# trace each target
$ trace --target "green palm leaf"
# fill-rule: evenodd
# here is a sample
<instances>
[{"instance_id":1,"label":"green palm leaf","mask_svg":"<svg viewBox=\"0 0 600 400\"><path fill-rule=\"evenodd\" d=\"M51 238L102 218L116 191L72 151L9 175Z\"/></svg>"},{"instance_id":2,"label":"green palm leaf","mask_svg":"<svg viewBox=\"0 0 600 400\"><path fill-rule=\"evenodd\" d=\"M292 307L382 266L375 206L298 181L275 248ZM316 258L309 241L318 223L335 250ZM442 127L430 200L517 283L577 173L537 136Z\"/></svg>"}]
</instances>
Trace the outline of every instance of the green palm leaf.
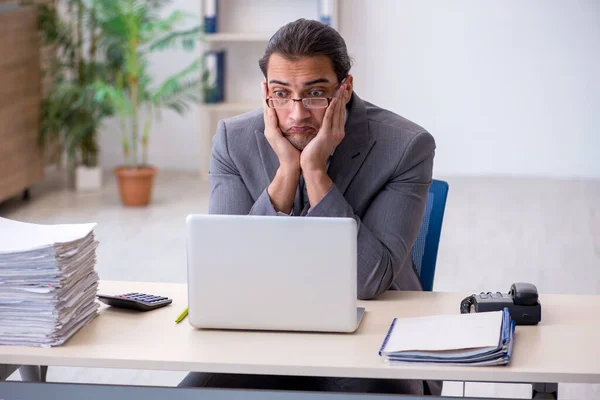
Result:
<instances>
[{"instance_id":1,"label":"green palm leaf","mask_svg":"<svg viewBox=\"0 0 600 400\"><path fill-rule=\"evenodd\" d=\"M198 103L201 99L202 87L200 79L190 79L192 80L180 81L169 81L168 85L163 85L163 90L153 96L153 104L157 107L164 107L172 110L180 114L182 114L190 109L191 105L190 103Z\"/></svg>"}]
</instances>

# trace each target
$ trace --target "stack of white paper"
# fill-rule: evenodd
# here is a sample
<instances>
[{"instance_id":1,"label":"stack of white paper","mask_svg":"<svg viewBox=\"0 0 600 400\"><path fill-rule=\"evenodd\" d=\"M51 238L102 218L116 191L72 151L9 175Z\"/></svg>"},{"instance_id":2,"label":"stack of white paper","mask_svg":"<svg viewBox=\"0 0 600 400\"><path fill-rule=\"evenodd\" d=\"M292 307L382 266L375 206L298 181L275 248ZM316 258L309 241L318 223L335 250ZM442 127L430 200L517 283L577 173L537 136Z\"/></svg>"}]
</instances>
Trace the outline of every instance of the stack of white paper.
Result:
<instances>
[{"instance_id":1,"label":"stack of white paper","mask_svg":"<svg viewBox=\"0 0 600 400\"><path fill-rule=\"evenodd\" d=\"M26 223L0 218L0 345L54 346L63 344L67 340L79 329L91 321L97 314L98 304L95 300L98 283L98 276L95 271L97 242L92 231L97 224L43 225Z\"/></svg>"}]
</instances>

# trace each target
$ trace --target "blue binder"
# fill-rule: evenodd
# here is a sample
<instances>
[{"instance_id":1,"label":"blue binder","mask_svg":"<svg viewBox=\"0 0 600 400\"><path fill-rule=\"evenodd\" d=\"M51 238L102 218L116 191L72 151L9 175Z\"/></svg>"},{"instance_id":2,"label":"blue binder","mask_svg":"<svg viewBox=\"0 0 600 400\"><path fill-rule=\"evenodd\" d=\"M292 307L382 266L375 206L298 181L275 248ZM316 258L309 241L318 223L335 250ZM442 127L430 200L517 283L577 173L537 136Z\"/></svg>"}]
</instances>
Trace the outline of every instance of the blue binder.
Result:
<instances>
[{"instance_id":1,"label":"blue binder","mask_svg":"<svg viewBox=\"0 0 600 400\"><path fill-rule=\"evenodd\" d=\"M217 103L225 101L225 50L209 50L204 53L204 60L203 64L204 68L202 79L203 83L204 99L204 103Z\"/></svg>"},{"instance_id":2,"label":"blue binder","mask_svg":"<svg viewBox=\"0 0 600 400\"><path fill-rule=\"evenodd\" d=\"M331 19L332 5L330 0L320 0L319 5L319 18L322 23L327 25L331 25Z\"/></svg>"},{"instance_id":3,"label":"blue binder","mask_svg":"<svg viewBox=\"0 0 600 400\"><path fill-rule=\"evenodd\" d=\"M204 18L204 29L205 33L217 33L218 4L218 0L204 0L204 6L203 10Z\"/></svg>"}]
</instances>

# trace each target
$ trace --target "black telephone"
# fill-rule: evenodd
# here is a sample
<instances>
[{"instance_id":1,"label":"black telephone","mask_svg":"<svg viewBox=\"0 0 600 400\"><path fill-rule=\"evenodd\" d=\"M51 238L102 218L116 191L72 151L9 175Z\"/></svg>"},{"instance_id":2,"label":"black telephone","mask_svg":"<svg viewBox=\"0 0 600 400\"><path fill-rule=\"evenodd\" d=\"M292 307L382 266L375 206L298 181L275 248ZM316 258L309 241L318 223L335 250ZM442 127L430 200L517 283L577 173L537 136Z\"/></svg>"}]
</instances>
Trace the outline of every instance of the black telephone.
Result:
<instances>
[{"instance_id":1,"label":"black telephone","mask_svg":"<svg viewBox=\"0 0 600 400\"><path fill-rule=\"evenodd\" d=\"M509 308L511 319L514 320L516 325L537 325L541 320L541 305L538 299L538 294L536 286L530 283L519 282L512 285L508 294L498 292L494 293L488 292L470 296L462 300L460 308L461 313L496 311L502 310L505 306Z\"/></svg>"}]
</instances>

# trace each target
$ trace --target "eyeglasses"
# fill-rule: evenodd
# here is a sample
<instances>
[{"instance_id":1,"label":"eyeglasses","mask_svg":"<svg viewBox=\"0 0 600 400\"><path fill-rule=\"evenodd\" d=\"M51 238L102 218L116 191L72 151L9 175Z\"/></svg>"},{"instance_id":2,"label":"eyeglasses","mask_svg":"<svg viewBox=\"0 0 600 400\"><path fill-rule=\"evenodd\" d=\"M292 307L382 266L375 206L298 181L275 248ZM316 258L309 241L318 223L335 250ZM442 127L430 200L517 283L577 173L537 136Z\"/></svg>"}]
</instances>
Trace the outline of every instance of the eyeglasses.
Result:
<instances>
[{"instance_id":1,"label":"eyeglasses","mask_svg":"<svg viewBox=\"0 0 600 400\"><path fill-rule=\"evenodd\" d=\"M327 108L337 93L342 84L344 83L345 79L340 82L340 83L336 89L331 97L325 98L276 98L270 97L266 98L266 102L268 107L276 109L289 109L293 107L294 102L301 101L304 107L308 109L320 109Z\"/></svg>"}]
</instances>

